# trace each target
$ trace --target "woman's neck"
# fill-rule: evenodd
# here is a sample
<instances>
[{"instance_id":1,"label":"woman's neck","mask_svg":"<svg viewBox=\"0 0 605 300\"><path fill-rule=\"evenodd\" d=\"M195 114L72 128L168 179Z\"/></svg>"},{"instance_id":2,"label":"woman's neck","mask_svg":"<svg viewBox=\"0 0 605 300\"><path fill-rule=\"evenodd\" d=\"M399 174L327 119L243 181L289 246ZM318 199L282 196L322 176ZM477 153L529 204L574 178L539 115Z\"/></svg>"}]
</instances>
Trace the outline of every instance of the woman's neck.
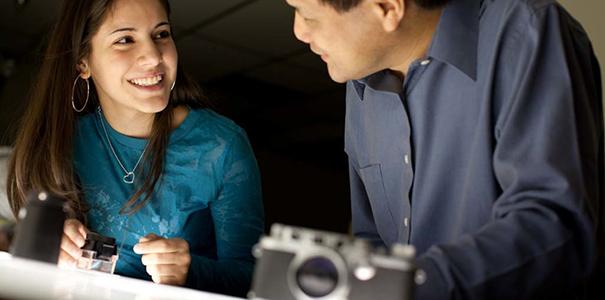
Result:
<instances>
[{"instance_id":1,"label":"woman's neck","mask_svg":"<svg viewBox=\"0 0 605 300\"><path fill-rule=\"evenodd\" d=\"M102 112L104 117L112 128L123 135L136 138L149 138L151 134L155 113L145 113L131 109L122 109L116 108L110 105L101 105Z\"/></svg>"},{"instance_id":2,"label":"woman's neck","mask_svg":"<svg viewBox=\"0 0 605 300\"><path fill-rule=\"evenodd\" d=\"M146 138L144 139L150 138L155 116L155 113L146 113L131 109L122 109L116 108L110 105L105 105L101 104L103 115L112 128L123 135L136 138ZM172 124L171 128L175 129L184 121L188 114L188 108L181 106L173 108Z\"/></svg>"}]
</instances>

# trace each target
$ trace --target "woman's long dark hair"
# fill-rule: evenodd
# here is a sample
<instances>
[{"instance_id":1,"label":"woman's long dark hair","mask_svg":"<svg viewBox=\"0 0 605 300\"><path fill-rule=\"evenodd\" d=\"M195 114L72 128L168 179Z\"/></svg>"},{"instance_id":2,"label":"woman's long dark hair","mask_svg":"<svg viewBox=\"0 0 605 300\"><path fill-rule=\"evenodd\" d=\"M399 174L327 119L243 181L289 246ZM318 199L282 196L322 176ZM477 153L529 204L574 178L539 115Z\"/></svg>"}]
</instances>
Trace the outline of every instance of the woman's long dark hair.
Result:
<instances>
[{"instance_id":1,"label":"woman's long dark hair","mask_svg":"<svg viewBox=\"0 0 605 300\"><path fill-rule=\"evenodd\" d=\"M69 216L85 220L86 207L82 200L82 193L73 168L73 148L74 131L77 114L72 108L71 103L73 81L79 74L77 67L78 63L91 52L91 40L112 8L114 0L64 0L59 18L53 30L38 74L29 96L29 103L21 122L9 168L7 183L7 194L15 216L25 203L26 193L31 190L44 190L67 199L69 206ZM136 176L145 180L122 208L121 213L133 213L143 207L150 198L163 172L166 149L172 124L173 110L176 106L185 104L193 108L205 107L199 87L184 73L179 65L177 72L177 81L166 109L156 114L143 163L142 171L146 176ZM90 79L90 96L86 109L81 114L93 113L99 102L94 83ZM77 108L81 106L86 96L86 88L80 79L74 90ZM157 0L161 3L169 16L170 8L168 0Z\"/></svg>"}]
</instances>

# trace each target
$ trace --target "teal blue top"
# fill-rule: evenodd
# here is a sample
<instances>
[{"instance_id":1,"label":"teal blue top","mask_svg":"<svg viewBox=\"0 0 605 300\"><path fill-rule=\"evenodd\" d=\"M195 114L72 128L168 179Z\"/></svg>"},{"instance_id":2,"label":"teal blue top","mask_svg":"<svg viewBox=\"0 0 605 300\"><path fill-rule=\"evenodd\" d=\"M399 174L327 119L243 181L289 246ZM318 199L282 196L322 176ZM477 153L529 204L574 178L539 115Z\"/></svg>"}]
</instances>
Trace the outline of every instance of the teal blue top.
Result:
<instances>
[{"instance_id":1,"label":"teal blue top","mask_svg":"<svg viewBox=\"0 0 605 300\"><path fill-rule=\"evenodd\" d=\"M111 150L101 123L105 124L107 134L119 159L127 170L132 171L148 140L129 137L115 131L99 113L86 114L79 119L76 128L74 147L74 167L81 184L88 209L88 229L115 238L119 248L119 258L116 268L116 274L151 280L141 262L141 256L134 253L133 247L142 236L152 233L168 238L180 237L189 243L192 260L186 285L191 288L243 296L249 289L254 261L251 250L263 232L264 222L260 177L255 158L245 132L231 121L210 110L196 109L190 111L185 120L170 134L163 174L150 201L141 210L130 216L119 214L120 209L134 193L137 185L142 183L142 176L136 177L134 184L127 184L122 180L125 174Z\"/></svg>"}]
</instances>

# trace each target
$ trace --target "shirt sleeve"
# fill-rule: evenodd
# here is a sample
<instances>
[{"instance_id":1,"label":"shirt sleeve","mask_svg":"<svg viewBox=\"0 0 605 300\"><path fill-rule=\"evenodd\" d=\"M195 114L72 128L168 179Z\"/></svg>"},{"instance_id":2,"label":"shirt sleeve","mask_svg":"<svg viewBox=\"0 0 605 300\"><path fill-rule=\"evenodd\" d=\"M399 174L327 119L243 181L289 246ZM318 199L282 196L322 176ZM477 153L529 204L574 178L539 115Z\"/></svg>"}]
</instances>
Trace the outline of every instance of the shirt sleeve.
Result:
<instances>
[{"instance_id":1,"label":"shirt sleeve","mask_svg":"<svg viewBox=\"0 0 605 300\"><path fill-rule=\"evenodd\" d=\"M186 285L192 288L242 297L249 291L255 259L252 255L252 248L258 241L264 229L264 217L259 170L250 144L243 130L235 135L224 155L224 165L222 179L222 185L218 198L209 203L215 231L217 256L216 260L193 254Z\"/></svg>"},{"instance_id":2,"label":"shirt sleeve","mask_svg":"<svg viewBox=\"0 0 605 300\"><path fill-rule=\"evenodd\" d=\"M603 127L600 80L596 80L599 72L589 42L577 24L556 5L550 5L534 12L515 34L515 53L500 58L502 66L495 84L506 84L510 92L495 120L496 125L493 161L495 176L502 189L501 195L493 205L491 221L477 232L466 235L451 243L434 246L418 258L418 264L427 274L427 282L417 288L416 299L558 299L569 295L551 295L552 291L572 291L591 271L595 258L594 224L597 219L598 203L603 196L601 190L603 155Z\"/></svg>"}]
</instances>

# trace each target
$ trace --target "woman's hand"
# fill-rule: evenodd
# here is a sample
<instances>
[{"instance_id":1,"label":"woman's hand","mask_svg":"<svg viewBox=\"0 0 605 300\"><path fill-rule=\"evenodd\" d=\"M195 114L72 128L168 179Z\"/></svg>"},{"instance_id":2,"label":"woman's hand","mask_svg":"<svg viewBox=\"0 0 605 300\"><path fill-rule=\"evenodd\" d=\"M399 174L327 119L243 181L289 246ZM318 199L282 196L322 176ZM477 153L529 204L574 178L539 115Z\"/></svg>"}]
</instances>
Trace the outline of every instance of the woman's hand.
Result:
<instances>
[{"instance_id":1,"label":"woman's hand","mask_svg":"<svg viewBox=\"0 0 605 300\"><path fill-rule=\"evenodd\" d=\"M153 281L157 283L183 286L186 281L191 260L188 241L178 238L173 238L169 239L163 238L154 234L150 234L140 239L138 244L134 246L134 252L142 255L141 261L146 267L147 273L151 276Z\"/></svg>"},{"instance_id":2,"label":"woman's hand","mask_svg":"<svg viewBox=\"0 0 605 300\"><path fill-rule=\"evenodd\" d=\"M75 219L67 219L64 224L64 231L61 243L61 249L58 262L59 266L66 266L75 267L79 258L82 256L82 252L81 247L84 246L87 230L83 224L79 221Z\"/></svg>"}]
</instances>

